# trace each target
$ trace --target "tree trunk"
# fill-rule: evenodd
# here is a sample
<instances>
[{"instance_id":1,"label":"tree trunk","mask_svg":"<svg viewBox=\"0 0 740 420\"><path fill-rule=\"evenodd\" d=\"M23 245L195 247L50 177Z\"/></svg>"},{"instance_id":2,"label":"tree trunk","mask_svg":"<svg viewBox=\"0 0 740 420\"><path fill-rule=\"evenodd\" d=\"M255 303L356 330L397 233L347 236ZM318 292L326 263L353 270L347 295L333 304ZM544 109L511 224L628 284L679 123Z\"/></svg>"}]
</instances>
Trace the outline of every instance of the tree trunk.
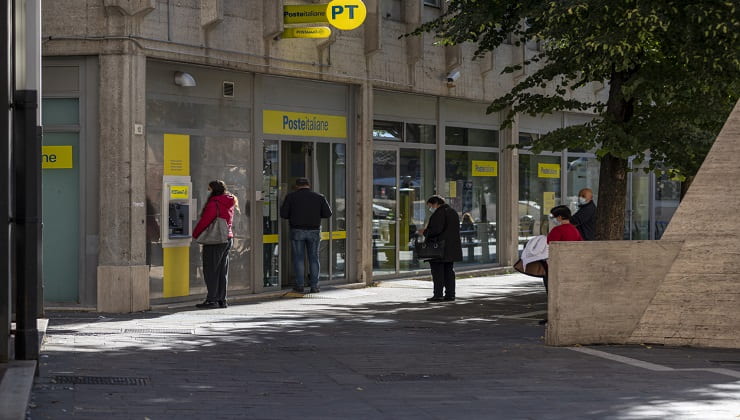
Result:
<instances>
[{"instance_id":1,"label":"tree trunk","mask_svg":"<svg viewBox=\"0 0 740 420\"><path fill-rule=\"evenodd\" d=\"M608 154L601 159L597 208L595 224L595 240L620 240L624 238L628 164L627 160Z\"/></svg>"},{"instance_id":2,"label":"tree trunk","mask_svg":"<svg viewBox=\"0 0 740 420\"><path fill-rule=\"evenodd\" d=\"M597 209L596 213L595 240L624 240L628 163L627 158L619 158L608 152L601 160ZM634 100L625 98L621 88L629 79L633 72L613 72L610 81L610 88L606 113L613 123L624 125L631 120L634 110ZM605 147L608 151L609 141L619 141L614 139L606 139Z\"/></svg>"}]
</instances>

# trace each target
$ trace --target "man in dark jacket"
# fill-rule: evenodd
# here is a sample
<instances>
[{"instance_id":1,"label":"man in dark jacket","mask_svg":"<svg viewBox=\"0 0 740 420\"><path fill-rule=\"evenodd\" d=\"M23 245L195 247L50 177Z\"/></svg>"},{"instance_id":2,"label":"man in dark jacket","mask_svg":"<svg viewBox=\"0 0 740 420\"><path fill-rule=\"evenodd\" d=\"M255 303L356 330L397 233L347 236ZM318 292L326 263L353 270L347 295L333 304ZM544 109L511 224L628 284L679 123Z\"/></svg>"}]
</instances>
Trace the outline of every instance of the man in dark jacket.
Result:
<instances>
[{"instance_id":1,"label":"man in dark jacket","mask_svg":"<svg viewBox=\"0 0 740 420\"><path fill-rule=\"evenodd\" d=\"M585 188L578 192L578 211L574 215L570 217L570 221L578 230L583 238L584 241L593 241L594 239L596 228L595 224L596 216L596 204L594 204L594 192L589 188Z\"/></svg>"},{"instance_id":2,"label":"man in dark jacket","mask_svg":"<svg viewBox=\"0 0 740 420\"><path fill-rule=\"evenodd\" d=\"M460 219L456 211L447 204L442 196L434 195L427 200L428 209L433 212L425 229L419 231L426 236L426 241L445 241L443 259L429 260L434 286L434 295L426 300L431 302L440 301L455 301L455 281L454 262L463 260L460 233Z\"/></svg>"},{"instance_id":3,"label":"man in dark jacket","mask_svg":"<svg viewBox=\"0 0 740 420\"><path fill-rule=\"evenodd\" d=\"M304 254L308 254L309 269L310 293L319 293L319 245L321 237L320 232L321 218L328 218L332 215L332 211L325 197L311 190L309 181L305 178L297 178L296 183L296 191L289 193L285 198L280 210L281 218L289 220L291 241L295 276L295 283L293 290L299 293L304 293Z\"/></svg>"},{"instance_id":4,"label":"man in dark jacket","mask_svg":"<svg viewBox=\"0 0 740 420\"><path fill-rule=\"evenodd\" d=\"M570 221L578 230L585 241L595 240L595 219L596 207L593 201L593 194L592 190L588 188L584 188L579 191L578 204L578 210L575 214L571 216Z\"/></svg>"}]
</instances>

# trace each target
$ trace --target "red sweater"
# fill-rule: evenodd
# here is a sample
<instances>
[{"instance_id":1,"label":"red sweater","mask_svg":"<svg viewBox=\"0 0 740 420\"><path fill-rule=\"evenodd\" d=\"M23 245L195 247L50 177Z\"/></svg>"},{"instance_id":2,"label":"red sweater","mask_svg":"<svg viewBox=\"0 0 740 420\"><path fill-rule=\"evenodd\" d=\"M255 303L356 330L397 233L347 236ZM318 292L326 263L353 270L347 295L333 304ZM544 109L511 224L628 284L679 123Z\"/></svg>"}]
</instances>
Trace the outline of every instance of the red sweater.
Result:
<instances>
[{"instance_id":1,"label":"red sweater","mask_svg":"<svg viewBox=\"0 0 740 420\"><path fill-rule=\"evenodd\" d=\"M197 238L217 216L226 220L229 230L228 238L232 238L233 236L232 226L235 206L236 201L234 196L226 194L222 194L211 198L206 204L203 210L200 218L196 226L193 231L193 238Z\"/></svg>"},{"instance_id":2,"label":"red sweater","mask_svg":"<svg viewBox=\"0 0 740 420\"><path fill-rule=\"evenodd\" d=\"M548 244L555 241L582 241L583 239L579 231L574 225L568 223L559 225L553 228L547 236L547 240Z\"/></svg>"}]
</instances>

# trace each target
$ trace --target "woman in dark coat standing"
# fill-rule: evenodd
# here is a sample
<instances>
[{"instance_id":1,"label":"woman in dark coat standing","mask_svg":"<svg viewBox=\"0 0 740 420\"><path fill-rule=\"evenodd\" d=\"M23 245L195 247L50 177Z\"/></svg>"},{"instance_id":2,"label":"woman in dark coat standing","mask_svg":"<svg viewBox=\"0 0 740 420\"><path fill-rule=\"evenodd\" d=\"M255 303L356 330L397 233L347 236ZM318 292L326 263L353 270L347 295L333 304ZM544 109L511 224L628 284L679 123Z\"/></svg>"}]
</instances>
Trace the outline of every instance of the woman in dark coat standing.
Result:
<instances>
[{"instance_id":1,"label":"woman in dark coat standing","mask_svg":"<svg viewBox=\"0 0 740 420\"><path fill-rule=\"evenodd\" d=\"M429 260L434 286L434 295L426 301L455 301L455 281L454 262L462 260L462 248L460 234L460 219L456 211L447 204L441 196L435 195L426 200L428 207L433 213L428 222L427 227L419 233L426 235L426 240L444 241L444 258Z\"/></svg>"}]
</instances>

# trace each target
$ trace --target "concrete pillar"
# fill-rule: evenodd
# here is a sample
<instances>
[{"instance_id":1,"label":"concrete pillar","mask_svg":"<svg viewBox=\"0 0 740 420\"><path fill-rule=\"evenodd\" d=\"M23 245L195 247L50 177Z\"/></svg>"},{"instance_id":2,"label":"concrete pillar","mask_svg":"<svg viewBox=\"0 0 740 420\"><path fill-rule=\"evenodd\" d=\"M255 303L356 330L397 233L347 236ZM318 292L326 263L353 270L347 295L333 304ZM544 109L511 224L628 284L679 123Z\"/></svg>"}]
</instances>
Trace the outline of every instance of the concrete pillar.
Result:
<instances>
[{"instance_id":1,"label":"concrete pillar","mask_svg":"<svg viewBox=\"0 0 740 420\"><path fill-rule=\"evenodd\" d=\"M501 141L500 162L502 162L499 187L500 193L498 204L500 208L500 222L496 224L502 228L498 233L499 244L498 248L499 262L502 266L512 266L518 257L519 218L518 211L518 188L519 184L518 175L518 150L506 147L518 143L518 124L516 120L511 126L500 131Z\"/></svg>"},{"instance_id":2,"label":"concrete pillar","mask_svg":"<svg viewBox=\"0 0 740 420\"><path fill-rule=\"evenodd\" d=\"M357 221L353 227L353 241L350 245L356 262L350 265L348 273L350 279L368 284L372 284L372 189L373 181L372 177L373 159L372 127L373 121L373 89L372 84L366 83L355 89L355 126L353 150L352 172L351 177L354 181L347 184L356 186L353 192L355 196L352 208L348 204L347 209L354 213L354 217L349 219Z\"/></svg>"},{"instance_id":3,"label":"concrete pillar","mask_svg":"<svg viewBox=\"0 0 740 420\"><path fill-rule=\"evenodd\" d=\"M145 136L142 128L145 124L145 100L146 58L127 48L123 54L100 55L100 215L99 264L97 270L97 309L101 312L131 312L149 309L149 277L146 262L145 233Z\"/></svg>"}]
</instances>

